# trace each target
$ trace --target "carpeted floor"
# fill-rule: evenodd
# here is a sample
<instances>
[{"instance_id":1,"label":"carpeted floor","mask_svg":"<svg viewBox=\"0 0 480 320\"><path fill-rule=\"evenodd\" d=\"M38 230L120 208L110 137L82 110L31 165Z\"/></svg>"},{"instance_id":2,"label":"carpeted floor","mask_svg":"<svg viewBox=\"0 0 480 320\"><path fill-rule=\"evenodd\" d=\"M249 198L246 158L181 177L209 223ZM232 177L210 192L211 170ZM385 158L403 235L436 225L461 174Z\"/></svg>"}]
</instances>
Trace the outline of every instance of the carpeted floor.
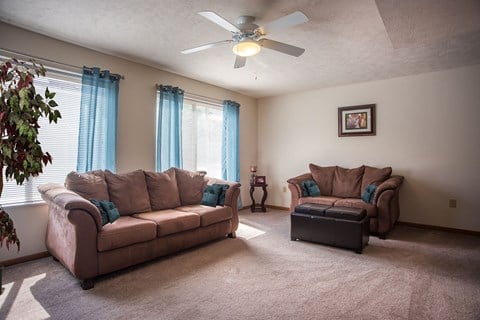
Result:
<instances>
[{"instance_id":1,"label":"carpeted floor","mask_svg":"<svg viewBox=\"0 0 480 320\"><path fill-rule=\"evenodd\" d=\"M371 236L369 245L360 256L351 251L300 241L290 241L289 229L290 223L288 212L275 210L252 214L245 210L241 214L241 224L236 239L225 239L137 266L100 278L92 290L83 291L76 280L58 263L50 257L6 268L4 274L4 292L0 297L0 319L253 319L480 319L480 237L397 226L386 241Z\"/></svg>"}]
</instances>

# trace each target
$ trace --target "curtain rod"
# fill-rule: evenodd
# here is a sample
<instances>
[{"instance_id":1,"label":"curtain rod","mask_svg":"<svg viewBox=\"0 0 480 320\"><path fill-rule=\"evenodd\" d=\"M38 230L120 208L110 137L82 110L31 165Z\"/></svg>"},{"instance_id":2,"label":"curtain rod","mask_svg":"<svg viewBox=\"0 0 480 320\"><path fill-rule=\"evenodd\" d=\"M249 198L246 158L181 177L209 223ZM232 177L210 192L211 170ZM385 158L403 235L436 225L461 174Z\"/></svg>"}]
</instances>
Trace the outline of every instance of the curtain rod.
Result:
<instances>
[{"instance_id":1,"label":"curtain rod","mask_svg":"<svg viewBox=\"0 0 480 320\"><path fill-rule=\"evenodd\" d=\"M223 101L219 99L209 97L201 95L188 92L187 93L186 91L185 96L188 100L189 97L190 99L204 101L214 103L223 106Z\"/></svg>"},{"instance_id":2,"label":"curtain rod","mask_svg":"<svg viewBox=\"0 0 480 320\"><path fill-rule=\"evenodd\" d=\"M204 102L219 106L219 107L223 107L223 105L224 101L220 99L214 98L209 97L197 94L184 91L184 97L189 100L192 100L198 102ZM162 86L161 84L157 84L156 86L157 90Z\"/></svg>"},{"instance_id":3,"label":"curtain rod","mask_svg":"<svg viewBox=\"0 0 480 320\"><path fill-rule=\"evenodd\" d=\"M12 54L23 56L28 58L47 62L63 66L80 70L83 70L83 67L78 66L70 64L60 62L49 59L31 55L16 51L0 48L0 52L1 51ZM123 75L111 73L111 76L120 78L121 80L126 79ZM86 67L86 68L91 70L93 68L90 68Z\"/></svg>"}]
</instances>

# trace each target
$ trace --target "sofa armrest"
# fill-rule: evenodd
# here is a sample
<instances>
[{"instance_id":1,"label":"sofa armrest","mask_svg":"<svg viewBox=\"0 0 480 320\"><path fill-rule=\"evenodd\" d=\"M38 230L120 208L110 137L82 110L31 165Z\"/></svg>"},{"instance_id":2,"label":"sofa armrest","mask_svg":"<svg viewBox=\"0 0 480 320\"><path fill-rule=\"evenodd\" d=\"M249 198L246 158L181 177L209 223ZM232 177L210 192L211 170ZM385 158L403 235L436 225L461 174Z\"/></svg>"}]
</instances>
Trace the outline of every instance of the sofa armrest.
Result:
<instances>
[{"instance_id":1,"label":"sofa armrest","mask_svg":"<svg viewBox=\"0 0 480 320\"><path fill-rule=\"evenodd\" d=\"M239 224L238 209L238 198L240 195L240 190L241 184L236 182L228 181L216 178L209 177L205 177L208 185L217 184L225 184L230 185L226 192L225 197L225 201L224 205L230 207L232 212L232 219L231 232L234 234L237 229Z\"/></svg>"},{"instance_id":2,"label":"sofa armrest","mask_svg":"<svg viewBox=\"0 0 480 320\"><path fill-rule=\"evenodd\" d=\"M287 180L287 183L295 184L300 186L303 181L308 180L313 180L311 173L307 173L291 178ZM301 192L301 189L300 190Z\"/></svg>"},{"instance_id":3,"label":"sofa armrest","mask_svg":"<svg viewBox=\"0 0 480 320\"><path fill-rule=\"evenodd\" d=\"M40 192L42 199L48 203L46 204L52 203L56 205L62 209L68 211L79 210L85 212L91 216L95 222L98 231L102 230L102 224L101 215L97 207L87 200L82 197L76 193L65 188L62 184L58 184L51 183L38 186L38 191ZM69 221L71 216L68 216Z\"/></svg>"},{"instance_id":4,"label":"sofa armrest","mask_svg":"<svg viewBox=\"0 0 480 320\"><path fill-rule=\"evenodd\" d=\"M399 188L402 184L405 177L397 175L392 175L391 177L380 184L377 188L374 196L373 203L376 204L378 200L378 199L382 193L383 192L387 190L395 190Z\"/></svg>"},{"instance_id":5,"label":"sofa armrest","mask_svg":"<svg viewBox=\"0 0 480 320\"><path fill-rule=\"evenodd\" d=\"M293 212L295 207L299 204L299 200L302 196L302 190L301 183L306 180L312 180L313 178L311 174L309 173L305 173L298 176L291 178L287 180L289 190L290 190L291 194L291 198L290 211Z\"/></svg>"},{"instance_id":6,"label":"sofa armrest","mask_svg":"<svg viewBox=\"0 0 480 320\"><path fill-rule=\"evenodd\" d=\"M241 184L237 182L228 181L216 178L210 177L205 177L208 185L217 184L225 184L230 186L227 190L225 197L225 205L233 208L233 207L237 208L237 204L239 192L238 193L235 191L240 189Z\"/></svg>"},{"instance_id":7,"label":"sofa armrest","mask_svg":"<svg viewBox=\"0 0 480 320\"><path fill-rule=\"evenodd\" d=\"M304 181L309 180L313 180L313 176L309 173L305 173L287 180L287 183L289 183L289 188L291 192L296 192L298 197L302 197L302 190L301 183Z\"/></svg>"},{"instance_id":8,"label":"sofa armrest","mask_svg":"<svg viewBox=\"0 0 480 320\"><path fill-rule=\"evenodd\" d=\"M77 194L67 189L62 184L46 184L38 187L38 190L48 206L48 223L45 243L49 252L57 259L76 277L81 280L86 280L91 279L98 275L97 238L98 233L102 228L100 212L94 205Z\"/></svg>"}]
</instances>

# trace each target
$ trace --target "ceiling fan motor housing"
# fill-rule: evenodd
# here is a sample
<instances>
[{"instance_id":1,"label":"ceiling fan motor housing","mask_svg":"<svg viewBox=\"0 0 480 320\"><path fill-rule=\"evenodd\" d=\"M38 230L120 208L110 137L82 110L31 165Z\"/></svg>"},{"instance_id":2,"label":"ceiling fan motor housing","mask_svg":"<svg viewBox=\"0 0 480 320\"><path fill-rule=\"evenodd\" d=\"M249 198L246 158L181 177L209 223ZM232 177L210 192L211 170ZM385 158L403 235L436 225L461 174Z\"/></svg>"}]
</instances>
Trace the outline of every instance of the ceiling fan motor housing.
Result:
<instances>
[{"instance_id":1,"label":"ceiling fan motor housing","mask_svg":"<svg viewBox=\"0 0 480 320\"><path fill-rule=\"evenodd\" d=\"M240 32L234 33L232 37L233 41L240 42L248 39L252 40L257 41L262 35L258 33L258 25L254 24L255 17L251 16L238 16L236 26L242 31Z\"/></svg>"}]
</instances>

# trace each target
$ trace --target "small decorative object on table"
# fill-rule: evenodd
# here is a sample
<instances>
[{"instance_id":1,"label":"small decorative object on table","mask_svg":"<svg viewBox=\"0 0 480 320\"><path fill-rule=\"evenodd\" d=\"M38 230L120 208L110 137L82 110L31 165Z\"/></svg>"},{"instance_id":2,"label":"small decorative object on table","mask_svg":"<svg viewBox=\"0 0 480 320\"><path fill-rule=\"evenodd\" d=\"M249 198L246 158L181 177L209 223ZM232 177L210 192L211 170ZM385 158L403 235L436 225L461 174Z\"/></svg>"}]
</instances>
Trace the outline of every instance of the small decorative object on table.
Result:
<instances>
[{"instance_id":1,"label":"small decorative object on table","mask_svg":"<svg viewBox=\"0 0 480 320\"><path fill-rule=\"evenodd\" d=\"M254 184L255 179L256 175L257 167L256 165L252 165L251 167L250 165L250 169L251 175L250 184Z\"/></svg>"},{"instance_id":2,"label":"small decorative object on table","mask_svg":"<svg viewBox=\"0 0 480 320\"><path fill-rule=\"evenodd\" d=\"M264 176L255 176L254 183L256 185L262 185L266 184L266 177Z\"/></svg>"}]
</instances>

